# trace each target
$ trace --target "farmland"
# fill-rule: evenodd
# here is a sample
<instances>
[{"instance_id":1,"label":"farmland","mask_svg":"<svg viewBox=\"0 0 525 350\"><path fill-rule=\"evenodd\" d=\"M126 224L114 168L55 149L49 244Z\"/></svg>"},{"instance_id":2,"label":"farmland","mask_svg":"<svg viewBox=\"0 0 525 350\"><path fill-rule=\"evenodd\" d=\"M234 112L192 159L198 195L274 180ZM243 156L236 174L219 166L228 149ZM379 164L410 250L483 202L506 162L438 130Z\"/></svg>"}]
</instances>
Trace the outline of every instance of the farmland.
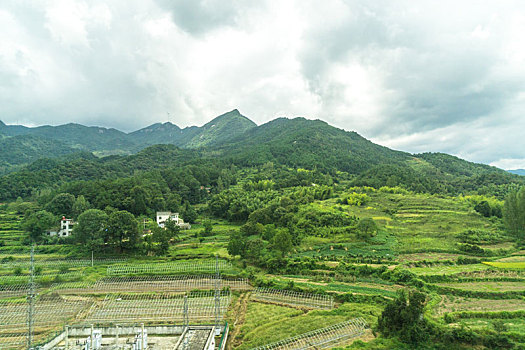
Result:
<instances>
[{"instance_id":1,"label":"farmland","mask_svg":"<svg viewBox=\"0 0 525 350\"><path fill-rule=\"evenodd\" d=\"M171 242L165 256L127 255L92 255L62 241L36 246L35 259L37 292L42 299L37 302L35 339L42 341L67 324L99 324L148 322L152 324L182 324L184 307L183 295L193 295L189 303L191 323L200 324L213 321L216 266L220 270L224 301L221 305L222 320L230 326L229 347L241 349L250 349L361 317L373 329L386 304L397 296L400 290L423 288L429 293L426 317L452 327L465 327L494 333L494 319L499 329L520 344L524 323L512 313L525 309L525 276L523 251L516 248L504 233L500 222L479 216L462 198L403 193L356 188L351 190L366 193L367 203L359 206L340 203L346 192L299 206L299 211L342 213L350 217L371 218L378 224L377 234L365 241L357 238L352 229L328 224L312 231L288 253L286 264L273 270L248 263L228 251L230 235L241 230L242 225L217 218L201 217L197 221L211 220L213 232L203 236L204 225L198 222ZM27 283L30 275L29 248L24 242L26 234L21 227L22 215L5 207L0 214L0 233L5 244L0 247L0 300L5 310L13 308L12 319L0 319L0 323L23 335L25 326ZM464 251L465 231L473 228L493 234L494 241L477 243L480 249L473 253ZM369 330L361 339L372 346L381 344L386 340L374 337ZM322 302L324 310L311 307L313 300L333 300L333 308L326 307L331 303ZM507 317L483 318L485 312L511 312ZM265 297L255 297L256 288L283 291L270 293ZM58 313L59 307L71 304L70 313ZM44 327L43 319L53 319Z\"/></svg>"}]
</instances>

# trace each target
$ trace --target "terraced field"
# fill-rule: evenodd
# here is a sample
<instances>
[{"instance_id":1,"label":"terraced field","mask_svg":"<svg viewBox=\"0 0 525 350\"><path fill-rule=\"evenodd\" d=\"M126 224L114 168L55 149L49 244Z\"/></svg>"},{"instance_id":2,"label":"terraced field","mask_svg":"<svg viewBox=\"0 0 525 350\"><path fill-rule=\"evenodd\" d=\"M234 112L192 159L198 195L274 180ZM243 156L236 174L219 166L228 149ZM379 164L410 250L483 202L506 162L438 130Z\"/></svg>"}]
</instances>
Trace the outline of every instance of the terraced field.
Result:
<instances>
[{"instance_id":1,"label":"terraced field","mask_svg":"<svg viewBox=\"0 0 525 350\"><path fill-rule=\"evenodd\" d=\"M465 265L441 265L425 267L411 267L410 271L418 275L450 275L475 272L489 270L490 268L489 266L482 264L469 264Z\"/></svg>"},{"instance_id":2,"label":"terraced field","mask_svg":"<svg viewBox=\"0 0 525 350\"><path fill-rule=\"evenodd\" d=\"M17 246L19 246L23 237L24 233L20 226L20 222L22 218L22 216L13 212L0 211L0 241L3 243L0 246L0 252L5 251L9 251L10 248Z\"/></svg>"},{"instance_id":3,"label":"terraced field","mask_svg":"<svg viewBox=\"0 0 525 350\"><path fill-rule=\"evenodd\" d=\"M437 283L439 286L455 288L464 290L475 291L499 292L514 291L521 292L525 292L525 279L524 281L512 282L503 281L499 282L484 281L472 282L441 283Z\"/></svg>"},{"instance_id":4,"label":"terraced field","mask_svg":"<svg viewBox=\"0 0 525 350\"><path fill-rule=\"evenodd\" d=\"M511 318L509 319L470 319L460 320L458 323L467 327L470 327L474 329L481 329L486 328L493 329L501 331L502 326L498 326L498 322L503 325L503 331L506 331L521 334L525 334L525 319L521 318Z\"/></svg>"},{"instance_id":5,"label":"terraced field","mask_svg":"<svg viewBox=\"0 0 525 350\"><path fill-rule=\"evenodd\" d=\"M501 300L460 297L448 295L449 296L443 296L441 301L437 306L436 310L440 315L446 312L474 311L479 312L506 311L510 311L525 310L525 299L507 299Z\"/></svg>"}]
</instances>

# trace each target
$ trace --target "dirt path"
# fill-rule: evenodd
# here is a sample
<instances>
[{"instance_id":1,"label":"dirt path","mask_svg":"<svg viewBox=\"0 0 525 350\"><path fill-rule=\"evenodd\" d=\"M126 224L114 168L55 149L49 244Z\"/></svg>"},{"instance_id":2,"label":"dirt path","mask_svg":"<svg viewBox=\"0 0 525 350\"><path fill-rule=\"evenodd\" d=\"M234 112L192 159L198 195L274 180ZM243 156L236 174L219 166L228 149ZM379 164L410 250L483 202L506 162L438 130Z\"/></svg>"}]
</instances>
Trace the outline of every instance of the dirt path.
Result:
<instances>
[{"instance_id":1,"label":"dirt path","mask_svg":"<svg viewBox=\"0 0 525 350\"><path fill-rule=\"evenodd\" d=\"M227 350L233 349L235 347L239 346L242 340L236 339L245 321L248 304L249 299L251 295L251 292L248 292L241 295L238 300L234 308L235 320L232 326L233 329L228 338L226 346Z\"/></svg>"}]
</instances>

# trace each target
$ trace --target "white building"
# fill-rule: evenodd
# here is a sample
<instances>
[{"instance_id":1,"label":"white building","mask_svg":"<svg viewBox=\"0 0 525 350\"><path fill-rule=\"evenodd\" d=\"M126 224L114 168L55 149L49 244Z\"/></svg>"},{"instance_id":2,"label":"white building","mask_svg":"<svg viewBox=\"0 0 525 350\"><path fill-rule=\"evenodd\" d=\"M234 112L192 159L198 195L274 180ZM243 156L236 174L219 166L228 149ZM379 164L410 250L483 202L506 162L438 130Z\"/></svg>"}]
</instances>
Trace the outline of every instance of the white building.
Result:
<instances>
[{"instance_id":1,"label":"white building","mask_svg":"<svg viewBox=\"0 0 525 350\"><path fill-rule=\"evenodd\" d=\"M191 225L188 223L184 223L183 219L179 217L179 213L165 212L157 212L156 219L156 221L159 227L164 228L165 226L166 221L174 221L179 227L187 229L191 228Z\"/></svg>"},{"instance_id":2,"label":"white building","mask_svg":"<svg viewBox=\"0 0 525 350\"><path fill-rule=\"evenodd\" d=\"M57 231L48 231L49 236L67 237L71 236L74 224L75 224L72 219L68 219L64 216L63 216L60 222L60 229Z\"/></svg>"}]
</instances>

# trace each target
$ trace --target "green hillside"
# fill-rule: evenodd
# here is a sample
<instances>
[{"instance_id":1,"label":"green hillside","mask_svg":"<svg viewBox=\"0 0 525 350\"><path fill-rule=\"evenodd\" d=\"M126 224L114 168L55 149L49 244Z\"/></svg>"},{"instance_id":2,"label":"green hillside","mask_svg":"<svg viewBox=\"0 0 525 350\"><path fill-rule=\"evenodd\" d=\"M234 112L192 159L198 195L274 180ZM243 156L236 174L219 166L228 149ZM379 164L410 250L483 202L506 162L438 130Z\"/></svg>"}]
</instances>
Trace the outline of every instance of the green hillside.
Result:
<instances>
[{"instance_id":1,"label":"green hillside","mask_svg":"<svg viewBox=\"0 0 525 350\"><path fill-rule=\"evenodd\" d=\"M159 124L148 131L142 130L136 140L153 140L146 135L159 133L165 136L180 130L182 136L170 141L185 145L182 150L173 145L152 146L134 155L68 160L37 165L0 178L0 198L6 199L22 197L35 190L54 187L60 184L73 181L105 179L123 176L137 176L141 172L147 172L192 164L203 164L212 161L244 167L256 167L270 163L277 167L314 170L330 176L334 182L348 181L357 186L371 186L377 188L384 186L399 186L421 193L445 193L449 194L472 193L495 195L502 199L512 184L525 183L523 178L490 166L468 162L446 154L428 154L414 155L389 149L373 143L354 132L349 132L333 127L322 121L301 118L289 119L282 118L257 126L235 110L218 117L200 128L194 127L181 130L171 124ZM77 129L73 124L66 127ZM129 141L124 140L125 145L130 145ZM77 127L79 132L85 127Z\"/></svg>"},{"instance_id":2,"label":"green hillside","mask_svg":"<svg viewBox=\"0 0 525 350\"><path fill-rule=\"evenodd\" d=\"M144 128L133 132L129 134L130 138L140 147L144 147L157 144L176 144L180 138L183 132L178 126L168 122L165 123L157 123Z\"/></svg>"},{"instance_id":3,"label":"green hillside","mask_svg":"<svg viewBox=\"0 0 525 350\"><path fill-rule=\"evenodd\" d=\"M240 114L238 110L233 110L215 118L201 127L192 126L182 129L175 125L169 122L162 124L158 123L128 134L138 146L142 148L146 146L157 144L172 144L184 148L197 148L207 146L214 146L227 142L252 128L256 127L256 124L244 116Z\"/></svg>"},{"instance_id":4,"label":"green hillside","mask_svg":"<svg viewBox=\"0 0 525 350\"><path fill-rule=\"evenodd\" d=\"M252 129L219 148L223 156L245 165L253 165L273 162L293 167L315 168L328 172L342 171L354 174L360 173L376 164L389 163L398 164L409 159L410 154L392 150L373 143L354 132L348 132L331 126L325 122L318 120L309 120L302 118L287 119L280 118Z\"/></svg>"},{"instance_id":5,"label":"green hillside","mask_svg":"<svg viewBox=\"0 0 525 350\"><path fill-rule=\"evenodd\" d=\"M29 135L22 135L17 137L7 137L0 139L0 174L16 169L24 164L32 162L44 157L49 158L56 158L79 151L71 147L62 142L41 137Z\"/></svg>"},{"instance_id":6,"label":"green hillside","mask_svg":"<svg viewBox=\"0 0 525 350\"><path fill-rule=\"evenodd\" d=\"M213 147L230 141L252 129L257 126L254 122L239 113L240 112L236 109L232 111L221 115L199 128L199 132L185 142L180 146L186 148Z\"/></svg>"}]
</instances>

